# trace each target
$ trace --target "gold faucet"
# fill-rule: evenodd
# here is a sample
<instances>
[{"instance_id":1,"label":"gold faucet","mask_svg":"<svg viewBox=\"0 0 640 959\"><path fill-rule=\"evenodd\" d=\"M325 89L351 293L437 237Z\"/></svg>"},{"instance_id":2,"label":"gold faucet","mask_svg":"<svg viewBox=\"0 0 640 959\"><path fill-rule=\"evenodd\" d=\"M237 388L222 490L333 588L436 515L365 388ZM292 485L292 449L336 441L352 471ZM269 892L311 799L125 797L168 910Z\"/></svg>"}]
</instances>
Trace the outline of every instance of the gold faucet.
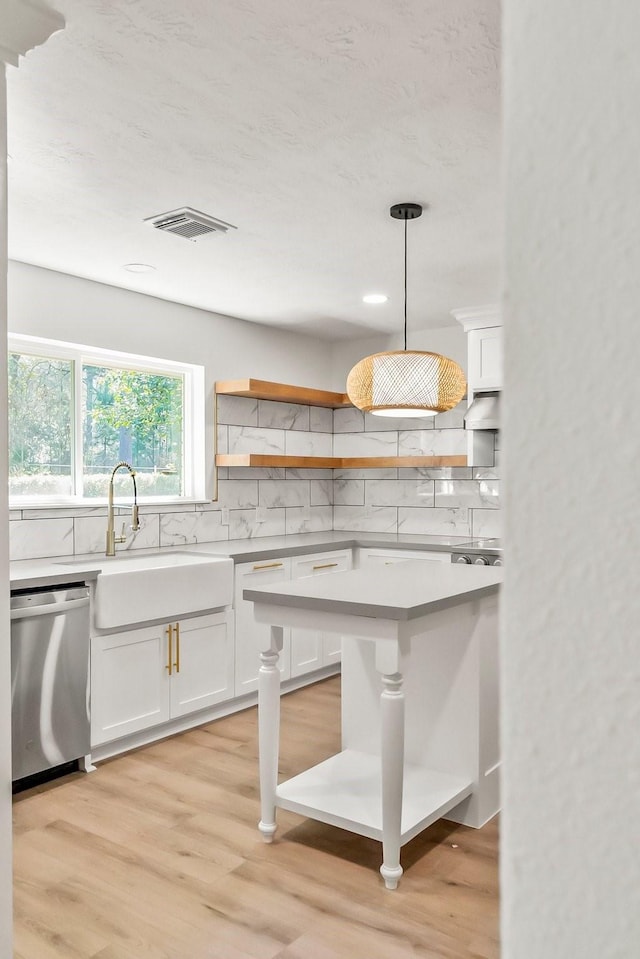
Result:
<instances>
[{"instance_id":1,"label":"gold faucet","mask_svg":"<svg viewBox=\"0 0 640 959\"><path fill-rule=\"evenodd\" d=\"M140 529L140 525L138 516L137 495L137 490L135 476L135 472L127 462L123 461L117 464L112 471L109 483L108 494L108 510L106 540L106 556L115 556L116 552L115 547L116 543L126 543L125 526L123 522L122 532L120 536L115 536L114 523L114 505L113 501L114 487L114 477L117 471L122 468L127 469L132 479L134 491L134 500L132 508L132 519L131 528L134 532Z\"/></svg>"}]
</instances>

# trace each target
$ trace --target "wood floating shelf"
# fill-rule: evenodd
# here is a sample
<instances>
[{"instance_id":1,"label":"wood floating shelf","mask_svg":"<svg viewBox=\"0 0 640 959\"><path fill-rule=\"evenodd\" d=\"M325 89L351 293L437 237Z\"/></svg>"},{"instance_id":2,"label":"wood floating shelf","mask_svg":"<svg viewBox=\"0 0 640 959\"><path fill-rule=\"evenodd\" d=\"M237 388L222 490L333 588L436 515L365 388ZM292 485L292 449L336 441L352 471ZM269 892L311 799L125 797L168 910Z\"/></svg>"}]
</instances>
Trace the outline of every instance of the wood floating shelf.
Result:
<instances>
[{"instance_id":1,"label":"wood floating shelf","mask_svg":"<svg viewBox=\"0 0 640 959\"><path fill-rule=\"evenodd\" d=\"M406 467L431 467L435 468L454 467L467 467L467 455L451 455L449 456L412 456L378 457L346 457L338 458L338 468L351 469L365 468Z\"/></svg>"},{"instance_id":2,"label":"wood floating shelf","mask_svg":"<svg viewBox=\"0 0 640 959\"><path fill-rule=\"evenodd\" d=\"M467 467L467 457L463 455L439 456L397 456L375 457L341 457L297 456L245 453L243 454L217 454L215 460L217 467L274 467L324 469L352 469L414 467L429 467L434 468Z\"/></svg>"},{"instance_id":3,"label":"wood floating shelf","mask_svg":"<svg viewBox=\"0 0 640 959\"><path fill-rule=\"evenodd\" d=\"M329 408L340 408L353 406L347 394L271 382L250 378L238 380L218 381L215 386L215 394L245 397Z\"/></svg>"},{"instance_id":4,"label":"wood floating shelf","mask_svg":"<svg viewBox=\"0 0 640 959\"><path fill-rule=\"evenodd\" d=\"M432 468L467 467L466 455L438 456L335 457L242 453L238 454L216 454L215 461L216 467L269 467L323 469L364 469L410 467L428 467ZM335 409L354 406L346 394L247 378L238 380L218 381L215 386L215 395L225 395L317 406Z\"/></svg>"}]
</instances>

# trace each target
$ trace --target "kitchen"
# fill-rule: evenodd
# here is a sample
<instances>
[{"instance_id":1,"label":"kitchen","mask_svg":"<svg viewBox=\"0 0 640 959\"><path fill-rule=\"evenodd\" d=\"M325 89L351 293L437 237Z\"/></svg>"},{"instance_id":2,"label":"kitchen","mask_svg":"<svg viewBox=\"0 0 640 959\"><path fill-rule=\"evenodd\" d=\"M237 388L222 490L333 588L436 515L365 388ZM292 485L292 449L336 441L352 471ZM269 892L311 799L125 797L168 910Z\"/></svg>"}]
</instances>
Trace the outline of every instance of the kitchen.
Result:
<instances>
[{"instance_id":1,"label":"kitchen","mask_svg":"<svg viewBox=\"0 0 640 959\"><path fill-rule=\"evenodd\" d=\"M305 533L304 527L297 529L291 525L299 518L304 505L278 505L284 502L291 503L285 488L290 484L295 498L294 503L301 504L300 491L303 487L309 503L312 489L316 500L323 496L331 499L331 481L326 479L326 471L320 473L322 479L308 479L309 475L316 477L317 471L304 472L304 480L296 471L291 479L219 479L219 493L229 512L229 525L225 532L233 527L235 512L241 513L241 520L246 523L246 515L252 502L271 503L266 512L273 511L282 523L286 516L286 522L280 530L272 525L267 527L270 536L262 537L254 535L245 539L244 558L239 552L240 542L235 543L236 558L245 559L238 567L237 576L248 565L255 569L254 563L266 566L273 565L282 567L283 561L273 563L274 552L293 552L284 545L283 540L292 539L295 544L294 553L308 552L313 548L313 540L316 539L316 549L322 547L325 554L333 546L335 551L326 557L326 565L335 565L334 556L338 555L337 547L350 547L357 535L361 555L360 564L367 540L378 550L368 550L368 561L387 563L394 559L394 551L383 547L393 545L406 547L400 553L400 559L407 546L420 549L426 543L438 549L447 546L439 555L449 562L452 546L465 543L469 536L469 519L465 516L457 536L441 535L437 533L423 535L412 533L401 534L395 531L375 533L375 525L369 535L365 532L356 533L347 531L353 526L353 518L346 524L347 532L320 529L315 533ZM64 570L64 556L60 555L62 542L67 544L65 548L70 551L74 542L79 555L93 549L93 555L87 564L87 568L104 565L104 537L106 522L106 510L104 506L92 509L86 516L78 507L74 515L65 517L40 518L40 513L30 520L28 509L24 509L19 517L12 520L23 529L38 523L38 535L24 535L22 540L16 538L16 542L22 542L26 551L30 542L38 544L35 548L42 550L42 543L50 543L55 566ZM219 536L214 543L197 539L198 529L195 509L189 514L183 508L179 513L171 512L159 520L152 507L142 507L140 516L142 531L129 534L134 543L139 535L151 535L150 528L154 530L157 538L159 527L162 540L142 539L143 548L132 550L142 554L159 545L165 548L173 545L181 549L188 546L197 546L203 553L210 553L217 548L226 551L232 548L232 543ZM301 428L309 423L311 411L318 408L310 407L306 409L306 420L302 405L282 404L266 400L256 401L246 397L233 397L223 393L218 396L217 418L219 430L231 430L234 423L251 423L253 417L257 418L259 412L263 422L268 422L272 425L264 428L267 438L275 432L274 426L278 415L291 417L295 413L298 429L292 431L301 441L314 436L323 437L324 431L307 431ZM365 484L382 484L382 493L387 496L393 495L392 487L398 482L407 503L408 485L418 486L419 498L415 500L417 505L404 507L411 512L433 512L434 523L441 522L441 516L451 514L451 507L442 508L424 503L435 504L435 479L421 479L410 484L407 480L390 479L388 470L382 480L339 480L344 491L344 484L355 483L364 491ZM350 406L336 411L324 410L329 416L337 418L340 439L350 441L352 435L363 440L367 437L363 429L358 430L353 422L355 410ZM462 409L454 420L450 414L443 414L442 429L429 430L430 435L444 437L464 445L466 438L462 423ZM112 746L109 741L115 738L105 732L102 743L94 738L93 757L100 761L123 749L122 741ZM130 723L126 727L126 733L132 737L126 741L129 746L140 745L168 731L167 727L147 731L135 730ZM92 709L98 728L100 724L98 718L103 708L98 689L92 684ZM105 730L118 726L120 734L124 733L126 716L112 716L102 724ZM395 428L384 431L383 439L398 444L398 424L393 420L386 424ZM478 488L485 479L472 480L472 469L456 468L467 479L461 481ZM14 575L20 577L23 564L29 564L29 559L23 555L22 560L16 557L13 565ZM482 506L482 500L478 494L479 517L490 511L497 512L493 504ZM53 300L62 305L61 310L70 313L69 305L64 303L63 297L59 294ZM125 496L130 500L129 478L125 475ZM23 268L30 277L33 284L33 276L38 274L34 268ZM252 429L251 439L255 444L258 439L258 427ZM309 510L320 509L324 518L327 506L315 507L311 506ZM60 540L55 539L55 530L62 528L63 534ZM244 475L251 475L251 468L237 468ZM433 549L422 552L425 558L431 560ZM50 535L46 529L48 523L57 524ZM238 487L249 487L249 494L243 489L241 501ZM326 415L317 422L326 429ZM184 729L186 720L177 720L180 729ZM397 512L397 507L385 507L386 512ZM221 513L220 505L217 510L213 509L207 510L207 516L212 512ZM140 606L141 598L136 590L136 605ZM220 707L222 711L229 711L228 702ZM153 614L141 615L137 618L151 619ZM322 553L315 556L316 561L322 563ZM190 539L185 539L185 529L190 530ZM193 523L187 525L188 516L193 516ZM129 524L129 517L125 514L122 519ZM250 493L258 498L253 500L247 498ZM263 549L264 556L257 554L258 549ZM115 689L110 699L115 699L117 693ZM98 650L94 647L92 655L97 656ZM235 511L233 505L245 507ZM125 544L118 548L128 552ZM237 688L236 692L244 693L244 688ZM441 474L443 470L435 470L434 475ZM236 617L236 632L239 632L238 621ZM100 729L96 729L97 737L101 736ZM119 675L127 674L124 667ZM236 497L235 505L231 499L232 495ZM347 495L347 500L354 500L351 495ZM71 524L73 528L71 535L68 528ZM66 284L70 278L61 278ZM374 442L380 438L374 433ZM122 603L118 603L116 608L120 610ZM75 556L69 555L69 560L74 560ZM223 466L220 471L226 476ZM277 550L273 547L277 540ZM115 739L123 739L116 734ZM349 494L348 484L345 491ZM243 529L241 523L237 529ZM373 495L377 494L374 486ZM443 495L450 495L444 490ZM289 530L288 537L284 530ZM289 559L285 558L284 562L288 563ZM397 475L394 469L392 475ZM219 529L217 524L213 529ZM197 715L193 721L198 721ZM247 704L246 698L242 701Z\"/></svg>"},{"instance_id":2,"label":"kitchen","mask_svg":"<svg viewBox=\"0 0 640 959\"><path fill-rule=\"evenodd\" d=\"M214 379L236 375L239 376L261 376L267 379L283 382L300 382L300 377L294 378L283 368L287 364L283 362L282 357L276 358L268 369L264 366L247 371L246 369L238 369L238 359L236 355L235 361L235 365L233 369L229 368L217 371L214 375ZM117 343L117 337L111 335L111 328L116 329L119 321L119 316L114 316L112 311L105 310L102 314L104 318L104 324L99 333L99 343L96 339L96 345L113 348L115 346L121 349L129 350L133 349L131 341L126 345ZM328 385L332 385L336 390L340 386L332 380L323 379L318 378L312 381L311 375L306 377L302 380L309 385L314 385L320 388L327 388ZM327 363L327 372L331 368L329 359L326 351L314 344L314 359L318 364ZM71 335L67 332L63 334L62 330L66 329L64 325L69 323L69 320L65 317L62 322L59 335L64 339L73 342L84 342L84 340L76 335ZM28 331L32 335L52 336L51 330L46 331L42 328L48 325L40 319L39 326ZM129 332L133 341L138 337L138 342L142 343L144 336L143 332L131 326ZM282 338L282 343L286 342L287 350L292 349L296 349L294 345L295 341L294 337L289 334ZM304 365L302 358L297 369L301 370L315 364L311 364L307 356L307 366ZM339 347L336 351L342 361L344 358L342 355L345 351L343 347ZM439 348L436 342L432 347L431 340L428 345L425 343L423 348ZM163 353L159 347L153 352L160 356L172 354ZM49 310L53 305L50 298L40 302L46 302ZM438 338L449 338L449 333L438 333ZM139 347L136 351L145 356L148 351ZM159 301L155 301L154 305L160 309L165 306ZM398 200L397 195L389 198L391 202ZM460 300L448 306L461 305ZM114 296L119 296L119 292L111 290ZM194 353L199 343L193 343ZM450 352L443 345L442 352ZM211 470L211 459L208 458L209 469ZM264 358L262 356L257 358L262 363ZM300 346L300 354L304 353L302 346ZM149 318L149 325L148 329L151 328L151 318ZM63 277L62 282L66 281L69 278ZM218 337L216 348L220 346ZM382 509L386 507L375 507L375 509ZM154 333L156 321L154 316ZM468 531L465 535L469 535L472 531ZM354 361L361 357L355 356ZM316 365L316 375L319 368ZM394 234L395 239L397 240L397 234ZM116 305L121 306L121 301ZM356 490L350 490L351 494ZM18 522L23 521L21 516L19 521ZM328 351L330 357L331 350ZM70 329L67 325L66 330ZM363 482L369 482L368 479ZM423 346L420 342L418 345ZM376 494L380 493L379 489ZM405 507L409 509L413 507ZM480 300L475 301L480 303ZM274 347L273 352L276 352ZM364 356L364 353L359 354ZM539 516L539 513L535 515Z\"/></svg>"}]
</instances>

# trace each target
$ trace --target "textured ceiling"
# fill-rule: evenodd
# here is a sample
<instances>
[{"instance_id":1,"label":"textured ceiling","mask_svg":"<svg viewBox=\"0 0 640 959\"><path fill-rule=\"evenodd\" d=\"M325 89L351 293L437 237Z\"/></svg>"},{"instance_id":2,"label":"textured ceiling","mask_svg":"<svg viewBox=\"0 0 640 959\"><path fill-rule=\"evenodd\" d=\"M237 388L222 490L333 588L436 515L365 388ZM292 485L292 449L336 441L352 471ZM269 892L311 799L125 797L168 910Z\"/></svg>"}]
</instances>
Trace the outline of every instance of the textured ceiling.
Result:
<instances>
[{"instance_id":1,"label":"textured ceiling","mask_svg":"<svg viewBox=\"0 0 640 959\"><path fill-rule=\"evenodd\" d=\"M449 310L496 300L499 291L500 217L499 0L180 0L51 0L66 19L67 28L27 56L18 70L8 67L9 129L9 239L12 258L243 318L329 337L344 337L402 328L403 224L388 217L390 204L414 200L428 207L421 219L409 224L409 328L453 324ZM188 205L237 226L237 231L192 242L153 230L143 218ZM363 305L361 295L382 290L391 298L382 308ZM157 272L139 277L122 269L129 262L153 263Z\"/></svg>"}]
</instances>

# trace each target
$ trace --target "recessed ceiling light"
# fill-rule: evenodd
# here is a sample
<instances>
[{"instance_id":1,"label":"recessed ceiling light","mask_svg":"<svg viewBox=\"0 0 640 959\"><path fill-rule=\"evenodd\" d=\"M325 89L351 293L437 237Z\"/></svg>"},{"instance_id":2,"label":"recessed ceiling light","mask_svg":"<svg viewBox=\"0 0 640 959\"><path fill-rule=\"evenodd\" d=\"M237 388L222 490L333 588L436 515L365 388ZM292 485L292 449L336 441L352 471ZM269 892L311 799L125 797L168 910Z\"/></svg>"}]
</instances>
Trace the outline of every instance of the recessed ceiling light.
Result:
<instances>
[{"instance_id":1,"label":"recessed ceiling light","mask_svg":"<svg viewBox=\"0 0 640 959\"><path fill-rule=\"evenodd\" d=\"M151 265L142 263L129 263L124 265L124 269L130 272L135 273L147 273L155 271L155 267Z\"/></svg>"},{"instance_id":2,"label":"recessed ceiling light","mask_svg":"<svg viewBox=\"0 0 640 959\"><path fill-rule=\"evenodd\" d=\"M362 297L364 303L371 304L379 304L387 302L388 298L385 294L375 293L371 293L373 294L368 294Z\"/></svg>"}]
</instances>

